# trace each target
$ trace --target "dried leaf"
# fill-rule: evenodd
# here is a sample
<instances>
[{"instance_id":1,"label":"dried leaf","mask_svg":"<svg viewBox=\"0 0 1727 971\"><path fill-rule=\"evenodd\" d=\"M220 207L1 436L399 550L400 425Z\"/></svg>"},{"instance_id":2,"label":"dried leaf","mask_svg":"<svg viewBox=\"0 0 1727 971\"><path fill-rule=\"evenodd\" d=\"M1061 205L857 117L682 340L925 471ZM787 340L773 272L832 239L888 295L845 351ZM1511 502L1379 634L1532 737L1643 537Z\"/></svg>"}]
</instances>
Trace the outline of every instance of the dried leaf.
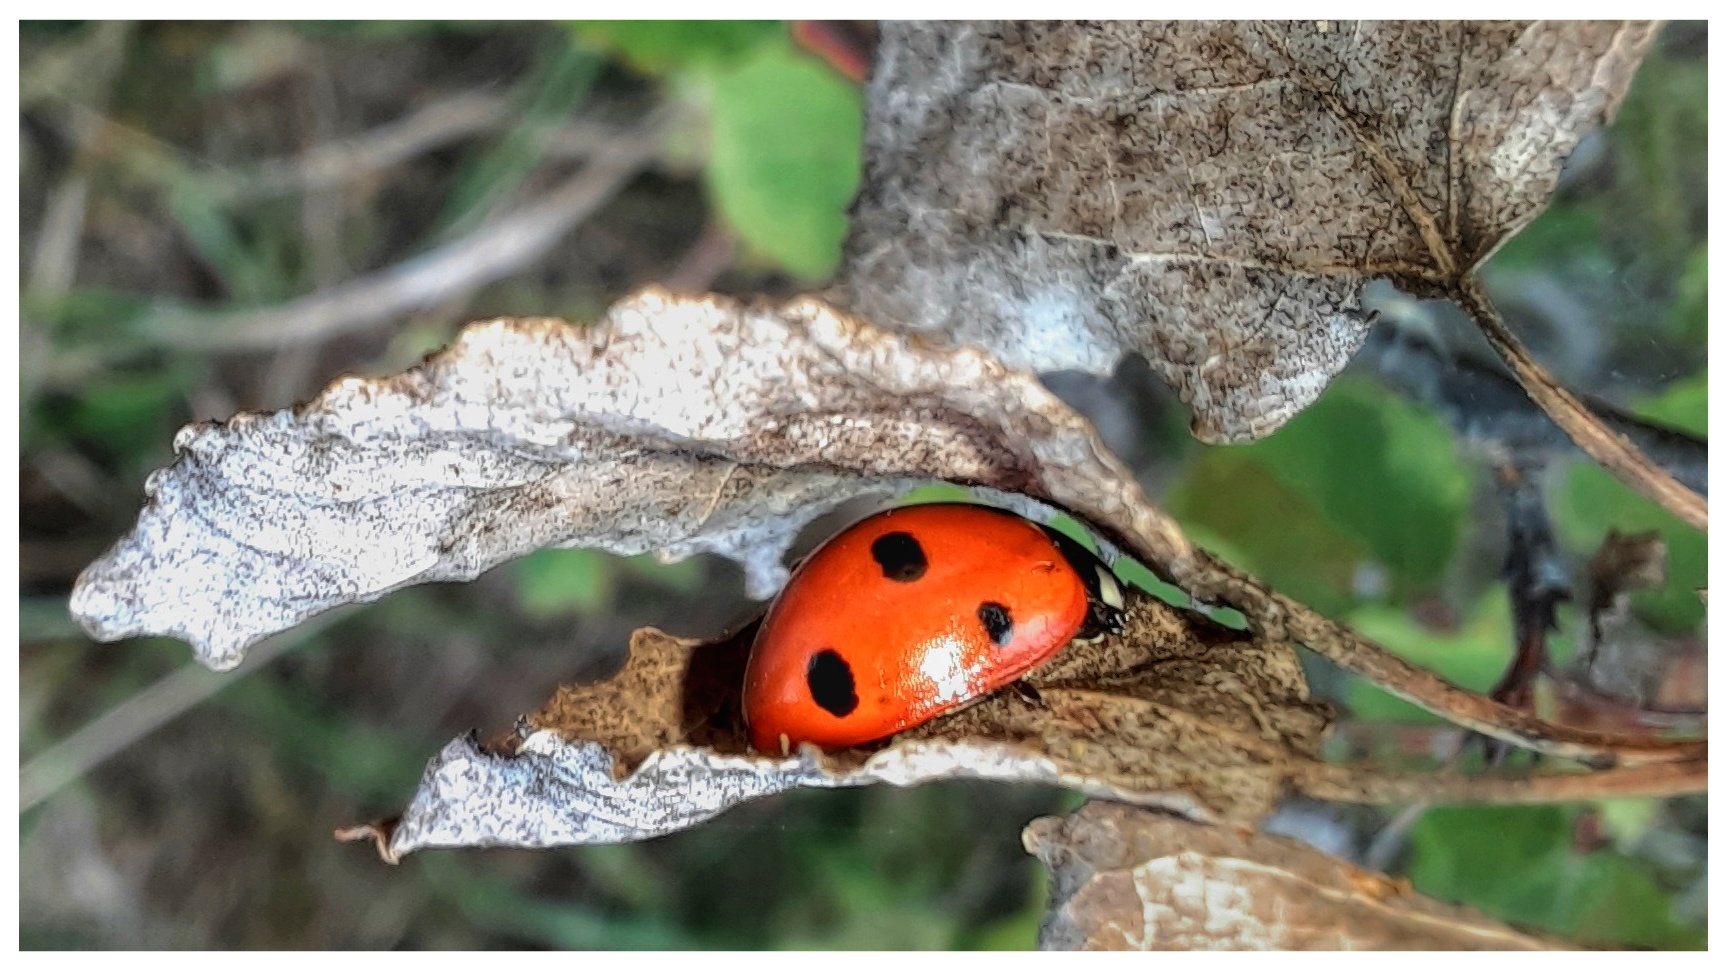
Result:
<instances>
[{"instance_id":1,"label":"dried leaf","mask_svg":"<svg viewBox=\"0 0 1727 971\"><path fill-rule=\"evenodd\" d=\"M1556 682L1565 716L1570 723L1628 728L1668 727L1697 722L1707 715L1707 646L1701 638L1671 636L1649 626L1632 607L1631 594L1640 589L1657 588L1668 582L1668 547L1659 533L1653 531L1627 535L1610 528L1590 560L1586 623L1580 635L1579 651Z\"/></svg>"},{"instance_id":2,"label":"dried leaf","mask_svg":"<svg viewBox=\"0 0 1727 971\"><path fill-rule=\"evenodd\" d=\"M1109 371L1123 352L1139 351L1194 409L1194 433L1208 442L1231 442L1263 437L1311 402L1360 345L1369 324L1357 313L1362 286L1380 276L1418 294L1452 287L1541 210L1577 140L1613 114L1654 31L1648 23L1317 23L924 23L885 25L869 93L865 173L841 281L848 306L878 323L990 348L1012 367Z\"/></svg>"},{"instance_id":3,"label":"dried leaf","mask_svg":"<svg viewBox=\"0 0 1727 971\"><path fill-rule=\"evenodd\" d=\"M1053 784L1213 820L1251 821L1265 814L1286 791L1288 779L1316 760L1326 714L1309 700L1298 662L1289 645L1262 643L1141 595L1132 601L1126 634L1072 647L1027 678L1038 699L1006 691L906 732L871 750L824 753L810 745L790 759L751 754L736 705L753 628L713 644L676 638L651 629L636 632L625 668L603 683L564 687L507 742L488 751L471 738L454 741L433 761L404 816L387 830L386 855L392 859L425 847L485 845L542 846L646 839L700 823L734 805L797 787L823 788L883 783L902 786L958 777Z\"/></svg>"},{"instance_id":4,"label":"dried leaf","mask_svg":"<svg viewBox=\"0 0 1727 971\"><path fill-rule=\"evenodd\" d=\"M1590 588L1588 606L1592 615L1604 612L1635 590L1659 587L1667 582L1668 564L1667 545L1658 532L1650 531L1627 535L1610 528L1592 557L1589 566Z\"/></svg>"},{"instance_id":5,"label":"dried leaf","mask_svg":"<svg viewBox=\"0 0 1727 971\"><path fill-rule=\"evenodd\" d=\"M455 346L401 376L342 380L303 408L185 430L177 464L154 475L138 527L86 571L72 599L80 618L97 636L178 632L213 666L233 665L248 642L337 604L373 599L410 582L470 575L540 545L588 545L620 552L716 550L743 561L758 594L779 584L782 550L802 523L848 498L933 478L964 482L1020 512L1048 514L1038 497L1085 517L1150 565L1270 616L1264 638L1218 648L1218 632L1183 614L1148 622L1145 640L1068 653L1048 670L1044 705L997 698L904 735L869 760L766 760L746 755L733 713L740 677L714 669L720 659L741 666L741 634L728 653L643 646L611 696L577 694L563 712L554 704L504 754L459 741L434 766L392 845L638 838L691 824L744 799L798 785L904 784L956 775L1053 783L1219 819L1254 819L1287 787L1362 791L1311 758L1324 717L1307 703L1298 668L1278 632L1313 616L1194 550L1099 443L1088 424L1034 381L974 349L939 348L880 330L808 300L777 308L649 292L617 305L602 324L585 330L546 320L494 321L469 327ZM1394 682L1412 670L1368 645L1339 655ZM1514 738L1557 731L1526 718ZM1695 786L1695 772L1655 783ZM1323 650L1329 628L1305 640Z\"/></svg>"},{"instance_id":6,"label":"dried leaf","mask_svg":"<svg viewBox=\"0 0 1727 971\"><path fill-rule=\"evenodd\" d=\"M587 546L627 555L653 550L669 558L714 551L744 564L750 594L765 599L784 581L781 555L803 525L852 496L903 490L915 480L941 478L1067 501L1077 511L1128 528L1145 547L1172 557L1188 549L1178 529L1146 502L1128 472L1098 443L1088 424L1035 382L980 353L930 348L835 313L817 301L749 308L721 298L683 299L651 290L615 306L603 324L582 329L547 319L497 320L468 326L454 345L406 373L377 379L345 378L297 409L187 427L176 438L177 461L145 483L150 498L135 529L83 572L72 595L73 614L98 640L162 633L191 641L203 663L222 669L238 664L249 644L336 605L369 601L411 583L467 578L542 546Z\"/></svg>"},{"instance_id":7,"label":"dried leaf","mask_svg":"<svg viewBox=\"0 0 1727 971\"><path fill-rule=\"evenodd\" d=\"M1067 817L1037 819L1024 832L1025 847L1050 867L1054 901L1039 944L1049 950L1200 950L1215 949L1358 950L1363 949L1498 950L1554 949L1565 945L1522 933L1477 912L1440 903L1415 893L1407 884L1353 866L1291 839L1205 823L1113 803L1091 802Z\"/></svg>"}]
</instances>

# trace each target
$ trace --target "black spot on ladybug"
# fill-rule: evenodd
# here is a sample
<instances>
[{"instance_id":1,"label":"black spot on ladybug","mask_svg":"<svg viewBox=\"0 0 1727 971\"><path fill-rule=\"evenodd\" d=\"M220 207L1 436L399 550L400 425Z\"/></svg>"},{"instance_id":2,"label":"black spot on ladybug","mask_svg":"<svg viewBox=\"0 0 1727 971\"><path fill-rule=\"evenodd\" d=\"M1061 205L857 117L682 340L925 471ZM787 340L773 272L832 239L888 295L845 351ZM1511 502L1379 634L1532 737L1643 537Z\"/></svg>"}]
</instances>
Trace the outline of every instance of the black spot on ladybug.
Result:
<instances>
[{"instance_id":1,"label":"black spot on ladybug","mask_svg":"<svg viewBox=\"0 0 1727 971\"><path fill-rule=\"evenodd\" d=\"M821 708L838 717L846 717L858 706L854 677L849 665L842 656L832 649L824 649L811 657L807 670L806 679L813 699Z\"/></svg>"},{"instance_id":2,"label":"black spot on ladybug","mask_svg":"<svg viewBox=\"0 0 1727 971\"><path fill-rule=\"evenodd\" d=\"M871 554L880 567L885 577L896 582L909 583L923 577L928 565L927 559L921 546L913 536L904 532L891 532L878 537L871 545Z\"/></svg>"},{"instance_id":3,"label":"black spot on ladybug","mask_svg":"<svg viewBox=\"0 0 1727 971\"><path fill-rule=\"evenodd\" d=\"M1001 604L993 602L984 602L978 609L977 614L992 642L997 646L1004 646L1011 639L1013 631L1013 621L1008 608Z\"/></svg>"}]
</instances>

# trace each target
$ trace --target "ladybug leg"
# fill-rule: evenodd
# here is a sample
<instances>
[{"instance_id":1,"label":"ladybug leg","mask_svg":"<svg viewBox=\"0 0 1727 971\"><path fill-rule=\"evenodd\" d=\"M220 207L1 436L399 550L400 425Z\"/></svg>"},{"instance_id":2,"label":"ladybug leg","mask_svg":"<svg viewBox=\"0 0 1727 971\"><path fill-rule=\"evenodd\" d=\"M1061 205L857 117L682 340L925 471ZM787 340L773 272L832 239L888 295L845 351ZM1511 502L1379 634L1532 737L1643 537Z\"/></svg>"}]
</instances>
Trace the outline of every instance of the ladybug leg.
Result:
<instances>
[{"instance_id":1,"label":"ladybug leg","mask_svg":"<svg viewBox=\"0 0 1727 971\"><path fill-rule=\"evenodd\" d=\"M1095 554L1073 539L1048 526L1042 526L1045 533L1055 544L1079 575L1087 590L1089 603L1088 613L1075 639L1081 642L1093 642L1108 634L1124 633L1126 594L1114 572Z\"/></svg>"},{"instance_id":2,"label":"ladybug leg","mask_svg":"<svg viewBox=\"0 0 1727 971\"><path fill-rule=\"evenodd\" d=\"M1036 687L1022 679L1017 679L1010 683L1011 689L1020 697L1028 703L1041 708L1044 704L1044 700Z\"/></svg>"},{"instance_id":3,"label":"ladybug leg","mask_svg":"<svg viewBox=\"0 0 1727 971\"><path fill-rule=\"evenodd\" d=\"M1097 600L1092 600L1089 605L1088 613L1076 639L1082 642L1094 642L1107 635L1119 635L1125 631L1126 612L1120 607Z\"/></svg>"}]
</instances>

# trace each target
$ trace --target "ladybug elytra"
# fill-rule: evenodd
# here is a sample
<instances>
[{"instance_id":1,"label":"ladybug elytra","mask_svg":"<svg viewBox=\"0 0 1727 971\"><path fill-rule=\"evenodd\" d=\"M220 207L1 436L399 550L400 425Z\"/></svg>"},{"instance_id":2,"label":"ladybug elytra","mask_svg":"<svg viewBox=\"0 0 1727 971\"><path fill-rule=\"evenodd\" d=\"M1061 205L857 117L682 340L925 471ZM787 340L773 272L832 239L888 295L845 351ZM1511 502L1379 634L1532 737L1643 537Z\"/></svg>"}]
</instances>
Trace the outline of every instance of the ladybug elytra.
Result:
<instances>
[{"instance_id":1,"label":"ladybug elytra","mask_svg":"<svg viewBox=\"0 0 1727 971\"><path fill-rule=\"evenodd\" d=\"M1089 551L1065 535L1008 512L981 505L942 503L898 508L870 516L828 540L800 564L762 621L746 668L743 703L752 746L767 754L788 754L805 740L830 749L875 741L976 701L1050 659L1071 641L1120 630L1122 594L1113 573Z\"/></svg>"}]
</instances>

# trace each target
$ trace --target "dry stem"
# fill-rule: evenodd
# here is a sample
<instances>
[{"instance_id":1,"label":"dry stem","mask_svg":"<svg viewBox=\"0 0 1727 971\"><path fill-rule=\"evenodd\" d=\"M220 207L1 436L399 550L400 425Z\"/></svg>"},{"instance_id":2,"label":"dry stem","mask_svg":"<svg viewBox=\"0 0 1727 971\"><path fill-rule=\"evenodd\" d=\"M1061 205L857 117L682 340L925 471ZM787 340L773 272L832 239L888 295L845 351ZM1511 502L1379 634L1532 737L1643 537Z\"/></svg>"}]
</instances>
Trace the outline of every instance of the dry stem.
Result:
<instances>
[{"instance_id":1,"label":"dry stem","mask_svg":"<svg viewBox=\"0 0 1727 971\"><path fill-rule=\"evenodd\" d=\"M1618 735L1589 731L1552 723L1455 685L1433 673L1416 666L1352 630L1267 587L1199 550L1180 572L1179 581L1197 596L1220 599L1239 608L1268 636L1295 640L1341 667L1367 679L1392 694L1463 727L1544 755L1580 760L1590 764L1679 762L1706 758L1707 740L1670 740L1637 735Z\"/></svg>"},{"instance_id":2,"label":"dry stem","mask_svg":"<svg viewBox=\"0 0 1727 971\"><path fill-rule=\"evenodd\" d=\"M1707 500L1681 484L1663 468L1647 458L1631 441L1611 430L1564 388L1534 359L1509 330L1488 295L1473 276L1466 276L1454 290L1453 298L1469 313L1488 341L1503 358L1532 400L1569 436L1575 444L1620 481L1700 531L1707 531Z\"/></svg>"},{"instance_id":3,"label":"dry stem","mask_svg":"<svg viewBox=\"0 0 1727 971\"><path fill-rule=\"evenodd\" d=\"M1600 798L1634 797L1661 797L1707 792L1708 761L1698 760L1580 772L1462 774L1455 772L1388 772L1368 768L1333 765L1318 766L1293 781L1294 788L1311 798L1360 804L1380 804L1422 801L1432 803L1538 804Z\"/></svg>"}]
</instances>

